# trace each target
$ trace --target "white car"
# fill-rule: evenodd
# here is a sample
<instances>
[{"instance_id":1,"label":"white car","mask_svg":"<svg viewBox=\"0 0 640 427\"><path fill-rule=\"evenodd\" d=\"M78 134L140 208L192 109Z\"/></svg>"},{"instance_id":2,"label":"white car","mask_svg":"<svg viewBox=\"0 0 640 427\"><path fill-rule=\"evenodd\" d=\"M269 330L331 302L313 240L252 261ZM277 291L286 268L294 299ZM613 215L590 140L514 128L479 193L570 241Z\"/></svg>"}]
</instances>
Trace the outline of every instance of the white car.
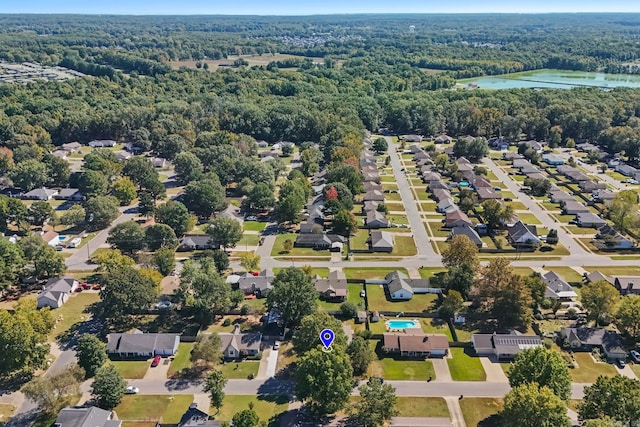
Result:
<instances>
[{"instance_id":1,"label":"white car","mask_svg":"<svg viewBox=\"0 0 640 427\"><path fill-rule=\"evenodd\" d=\"M139 393L139 389L137 387L133 386L128 386L125 390L125 394L137 394Z\"/></svg>"},{"instance_id":2,"label":"white car","mask_svg":"<svg viewBox=\"0 0 640 427\"><path fill-rule=\"evenodd\" d=\"M273 350L278 350L280 346L280 342L279 341L275 341L273 346Z\"/></svg>"},{"instance_id":3,"label":"white car","mask_svg":"<svg viewBox=\"0 0 640 427\"><path fill-rule=\"evenodd\" d=\"M364 298L366 294L365 290L361 290L363 291L360 291L360 297L363 298Z\"/></svg>"}]
</instances>

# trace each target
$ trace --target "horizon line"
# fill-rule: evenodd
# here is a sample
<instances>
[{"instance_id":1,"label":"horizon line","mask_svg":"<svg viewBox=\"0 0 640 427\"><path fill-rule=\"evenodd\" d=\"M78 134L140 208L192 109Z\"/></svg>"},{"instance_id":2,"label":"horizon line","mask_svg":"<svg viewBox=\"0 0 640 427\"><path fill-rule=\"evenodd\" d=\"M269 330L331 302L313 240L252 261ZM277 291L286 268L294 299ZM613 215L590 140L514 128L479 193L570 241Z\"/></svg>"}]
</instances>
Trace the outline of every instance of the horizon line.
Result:
<instances>
[{"instance_id":1,"label":"horizon line","mask_svg":"<svg viewBox=\"0 0 640 427\"><path fill-rule=\"evenodd\" d=\"M595 11L581 12L559 11L537 12L451 12L353 12L331 13L289 14L265 14L231 13L203 13L199 14L195 13L132 13L108 12L102 13L72 12L0 12L0 16L50 16L63 15L86 16L121 16L144 17L174 16L187 17L219 16L222 17L305 17L328 16L397 16L406 15L417 16L450 15L564 15L595 15L618 14L625 14L640 15L640 11Z\"/></svg>"}]
</instances>

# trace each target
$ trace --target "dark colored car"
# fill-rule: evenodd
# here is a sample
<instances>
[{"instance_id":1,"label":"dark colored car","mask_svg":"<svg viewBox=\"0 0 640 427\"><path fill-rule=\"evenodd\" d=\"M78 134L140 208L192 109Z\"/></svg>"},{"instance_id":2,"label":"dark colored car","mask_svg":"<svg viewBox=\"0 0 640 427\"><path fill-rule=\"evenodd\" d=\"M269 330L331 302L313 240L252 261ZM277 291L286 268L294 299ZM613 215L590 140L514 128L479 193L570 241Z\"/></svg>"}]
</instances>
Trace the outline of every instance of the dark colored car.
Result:
<instances>
[{"instance_id":1,"label":"dark colored car","mask_svg":"<svg viewBox=\"0 0 640 427\"><path fill-rule=\"evenodd\" d=\"M157 367L159 365L161 360L161 356L160 355L156 355L153 360L151 364L151 367Z\"/></svg>"}]
</instances>

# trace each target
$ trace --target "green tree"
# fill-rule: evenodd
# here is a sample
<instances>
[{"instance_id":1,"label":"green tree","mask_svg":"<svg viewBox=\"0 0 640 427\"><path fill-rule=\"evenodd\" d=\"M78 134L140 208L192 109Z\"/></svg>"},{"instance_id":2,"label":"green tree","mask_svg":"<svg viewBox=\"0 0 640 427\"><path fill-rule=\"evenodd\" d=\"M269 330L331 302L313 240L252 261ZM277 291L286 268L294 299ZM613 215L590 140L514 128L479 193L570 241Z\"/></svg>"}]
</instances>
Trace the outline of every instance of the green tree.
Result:
<instances>
[{"instance_id":1,"label":"green tree","mask_svg":"<svg viewBox=\"0 0 640 427\"><path fill-rule=\"evenodd\" d=\"M116 225L109 231L107 241L114 249L118 249L128 255L133 255L144 248L145 240L145 231L136 221L128 221Z\"/></svg>"},{"instance_id":2,"label":"green tree","mask_svg":"<svg viewBox=\"0 0 640 427\"><path fill-rule=\"evenodd\" d=\"M82 334L77 342L77 357L79 366L84 369L87 378L93 377L99 368L103 366L107 359L106 346L102 341L94 335L88 334Z\"/></svg>"},{"instance_id":3,"label":"green tree","mask_svg":"<svg viewBox=\"0 0 640 427\"><path fill-rule=\"evenodd\" d=\"M534 303L534 305L538 306L542 304L545 298L546 289L546 285L543 281L541 275L538 273L533 273L533 274L524 278L524 283L526 287L530 290L532 299Z\"/></svg>"},{"instance_id":4,"label":"green tree","mask_svg":"<svg viewBox=\"0 0 640 427\"><path fill-rule=\"evenodd\" d=\"M138 270L132 267L114 267L103 274L99 281L103 285L100 291L101 304L102 310L98 313L102 318L106 318L113 323L118 323L124 320L131 315L137 315L157 300L157 291L155 283L149 278L145 276Z\"/></svg>"},{"instance_id":5,"label":"green tree","mask_svg":"<svg viewBox=\"0 0 640 427\"><path fill-rule=\"evenodd\" d=\"M608 416L619 422L626 424L636 420L640 419L640 399L636 399L640 392L640 381L620 375L617 375L612 377L600 376L596 379L595 383L584 388L584 396L582 401L578 406L578 412L581 420L589 420L598 419Z\"/></svg>"},{"instance_id":6,"label":"green tree","mask_svg":"<svg viewBox=\"0 0 640 427\"><path fill-rule=\"evenodd\" d=\"M60 216L60 223L64 225L73 226L77 226L83 224L85 220L86 216L86 211L81 205L77 204L72 206L67 210L63 212Z\"/></svg>"},{"instance_id":7,"label":"green tree","mask_svg":"<svg viewBox=\"0 0 640 427\"><path fill-rule=\"evenodd\" d=\"M442 279L442 284L444 288L450 291L453 290L459 292L464 299L468 298L470 292L474 282L475 271L473 266L467 263L463 263L459 265L450 267L444 275ZM459 260L455 262L461 261Z\"/></svg>"},{"instance_id":8,"label":"green tree","mask_svg":"<svg viewBox=\"0 0 640 427\"><path fill-rule=\"evenodd\" d=\"M127 177L121 177L114 182L112 186L113 189L112 194L120 203L120 205L124 206L128 205L135 199L137 195L135 186L131 179Z\"/></svg>"},{"instance_id":9,"label":"green tree","mask_svg":"<svg viewBox=\"0 0 640 427\"><path fill-rule=\"evenodd\" d=\"M311 176L319 171L319 163L323 154L315 147L311 147L303 150L300 155L301 169L302 173L306 176Z\"/></svg>"},{"instance_id":10,"label":"green tree","mask_svg":"<svg viewBox=\"0 0 640 427\"><path fill-rule=\"evenodd\" d=\"M341 235L348 236L355 234L358 229L357 221L354 214L344 209L340 209L334 216L332 224L333 229L336 233Z\"/></svg>"},{"instance_id":11,"label":"green tree","mask_svg":"<svg viewBox=\"0 0 640 427\"><path fill-rule=\"evenodd\" d=\"M340 305L340 311L343 317L350 319L356 318L358 309L356 305L353 302L347 301Z\"/></svg>"},{"instance_id":12,"label":"green tree","mask_svg":"<svg viewBox=\"0 0 640 427\"><path fill-rule=\"evenodd\" d=\"M177 236L182 236L192 228L192 220L188 210L183 203L170 200L156 208L155 215L155 219L158 223L165 224L171 227Z\"/></svg>"},{"instance_id":13,"label":"green tree","mask_svg":"<svg viewBox=\"0 0 640 427\"><path fill-rule=\"evenodd\" d=\"M339 182L345 185L353 195L361 193L363 189L362 184L362 174L352 165L346 164L342 164L333 167L328 170L326 176L326 182Z\"/></svg>"},{"instance_id":14,"label":"green tree","mask_svg":"<svg viewBox=\"0 0 640 427\"><path fill-rule=\"evenodd\" d=\"M283 243L283 252L285 253L289 253L293 248L293 241L290 239L286 239Z\"/></svg>"},{"instance_id":15,"label":"green tree","mask_svg":"<svg viewBox=\"0 0 640 427\"><path fill-rule=\"evenodd\" d=\"M347 347L347 353L351 361L354 375L362 375L366 373L369 365L376 357L375 353L367 341L363 338L357 335Z\"/></svg>"},{"instance_id":16,"label":"green tree","mask_svg":"<svg viewBox=\"0 0 640 427\"><path fill-rule=\"evenodd\" d=\"M173 272L175 268L176 263L175 258L175 253L173 249L169 247L163 247L155 252L153 255L153 260L157 270L164 276L167 276Z\"/></svg>"},{"instance_id":17,"label":"green tree","mask_svg":"<svg viewBox=\"0 0 640 427\"><path fill-rule=\"evenodd\" d=\"M158 173L149 159L141 156L135 156L125 162L122 171L122 175L130 178L133 183L141 189L145 187L150 183L158 179Z\"/></svg>"},{"instance_id":18,"label":"green tree","mask_svg":"<svg viewBox=\"0 0 640 427\"><path fill-rule=\"evenodd\" d=\"M637 342L640 341L640 296L636 295L626 295L621 302L616 313L617 325L620 329L620 330L628 335Z\"/></svg>"},{"instance_id":19,"label":"green tree","mask_svg":"<svg viewBox=\"0 0 640 427\"><path fill-rule=\"evenodd\" d=\"M15 167L9 172L9 176L15 186L27 191L31 191L35 188L44 186L47 182L48 179L47 174L47 168L45 164L35 159L29 159L15 165Z\"/></svg>"},{"instance_id":20,"label":"green tree","mask_svg":"<svg viewBox=\"0 0 640 427\"><path fill-rule=\"evenodd\" d=\"M180 279L180 287L176 292L178 299L186 312L193 314L202 325L208 324L214 319L215 315L224 313L231 308L231 288L219 275L213 259L209 257L205 257L197 261L192 260L185 262L183 268Z\"/></svg>"},{"instance_id":21,"label":"green tree","mask_svg":"<svg viewBox=\"0 0 640 427\"><path fill-rule=\"evenodd\" d=\"M91 388L91 394L100 408L110 410L116 407L121 401L127 387L126 382L122 377L113 364L107 364L97 370Z\"/></svg>"},{"instance_id":22,"label":"green tree","mask_svg":"<svg viewBox=\"0 0 640 427\"><path fill-rule=\"evenodd\" d=\"M453 148L453 153L456 158L465 157L472 162L476 163L488 154L489 150L488 144L485 138L480 137L478 138L461 138L457 140Z\"/></svg>"},{"instance_id":23,"label":"green tree","mask_svg":"<svg viewBox=\"0 0 640 427\"><path fill-rule=\"evenodd\" d=\"M611 203L608 208L608 218L612 221L615 228L622 233L625 233L638 226L637 225L638 194L632 190L624 190L619 192Z\"/></svg>"},{"instance_id":24,"label":"green tree","mask_svg":"<svg viewBox=\"0 0 640 427\"><path fill-rule=\"evenodd\" d=\"M225 251L221 250L215 250L210 253L210 255L215 265L217 271L221 274L230 267L229 255ZM241 256L241 264L242 266L242 261L244 254L244 252ZM259 266L259 261L258 264Z\"/></svg>"},{"instance_id":25,"label":"green tree","mask_svg":"<svg viewBox=\"0 0 640 427\"><path fill-rule=\"evenodd\" d=\"M323 311L319 311L308 315L302 318L299 328L295 332L292 339L292 343L297 354L305 353L312 349L317 348L318 346L322 347L322 343L320 340L320 332L325 329L330 329L334 331L335 336L332 348L338 346L344 349L347 345L347 338L343 331L339 320Z\"/></svg>"},{"instance_id":26,"label":"green tree","mask_svg":"<svg viewBox=\"0 0 640 427\"><path fill-rule=\"evenodd\" d=\"M250 409L246 409L234 414L232 419L232 423L234 427L260 427L260 418L254 410Z\"/></svg>"},{"instance_id":27,"label":"green tree","mask_svg":"<svg viewBox=\"0 0 640 427\"><path fill-rule=\"evenodd\" d=\"M524 384L535 383L542 387L548 387L556 395L561 399L566 401L570 398L571 388L571 378L566 363L558 352L541 347L524 350L517 355L508 375L510 384L513 388Z\"/></svg>"},{"instance_id":28,"label":"green tree","mask_svg":"<svg viewBox=\"0 0 640 427\"><path fill-rule=\"evenodd\" d=\"M384 137L377 137L373 142L372 146L376 153L380 154L386 152L388 148L388 144Z\"/></svg>"},{"instance_id":29,"label":"green tree","mask_svg":"<svg viewBox=\"0 0 640 427\"><path fill-rule=\"evenodd\" d=\"M540 178L532 179L528 178L524 180L524 185L531 188L531 194L535 196L541 196L545 195L549 191L551 187L551 183L548 179Z\"/></svg>"},{"instance_id":30,"label":"green tree","mask_svg":"<svg viewBox=\"0 0 640 427\"><path fill-rule=\"evenodd\" d=\"M336 347L330 352L326 352L319 349L313 349L302 355L298 360L295 375L295 391L297 398L308 403L312 411L318 414L331 414L343 408L347 403L353 387L353 380L352 369L349 358L341 347Z\"/></svg>"},{"instance_id":31,"label":"green tree","mask_svg":"<svg viewBox=\"0 0 640 427\"><path fill-rule=\"evenodd\" d=\"M597 326L604 317L611 318L615 312L616 307L620 299L619 293L611 284L606 281L589 282L582 288L581 297L581 302L588 311L593 319L595 319Z\"/></svg>"},{"instance_id":32,"label":"green tree","mask_svg":"<svg viewBox=\"0 0 640 427\"><path fill-rule=\"evenodd\" d=\"M214 179L206 178L199 181L193 181L186 186L183 201L184 205L192 212L200 217L207 218L211 216L214 212L222 211L227 207L227 203L225 199L225 191L219 181Z\"/></svg>"},{"instance_id":33,"label":"green tree","mask_svg":"<svg viewBox=\"0 0 640 427\"><path fill-rule=\"evenodd\" d=\"M351 407L349 411L353 420L359 425L365 427L379 427L385 425L393 416L397 415L396 404L395 388L388 384L384 384L375 380L371 380L359 388L361 398Z\"/></svg>"},{"instance_id":34,"label":"green tree","mask_svg":"<svg viewBox=\"0 0 640 427\"><path fill-rule=\"evenodd\" d=\"M80 383L85 379L85 373L83 369L74 363L61 371L47 377L36 377L24 386L22 390L27 398L39 404L47 412L54 411L61 401L67 397L80 394Z\"/></svg>"},{"instance_id":35,"label":"green tree","mask_svg":"<svg viewBox=\"0 0 640 427\"><path fill-rule=\"evenodd\" d=\"M178 182L182 185L185 185L202 177L204 168L202 163L198 157L191 152L182 152L176 156L173 162L174 168Z\"/></svg>"},{"instance_id":36,"label":"green tree","mask_svg":"<svg viewBox=\"0 0 640 427\"><path fill-rule=\"evenodd\" d=\"M166 247L174 249L178 246L179 242L173 229L169 226L165 224L154 224L143 229L145 234L144 239L145 244L149 250L154 251Z\"/></svg>"},{"instance_id":37,"label":"green tree","mask_svg":"<svg viewBox=\"0 0 640 427\"><path fill-rule=\"evenodd\" d=\"M472 242L470 238L465 235L455 235L451 240L449 244L442 253L442 262L447 267L459 267L463 265L473 266L475 268L478 264L477 256L478 252L477 246Z\"/></svg>"},{"instance_id":38,"label":"green tree","mask_svg":"<svg viewBox=\"0 0 640 427\"><path fill-rule=\"evenodd\" d=\"M294 146L290 144L283 144L281 148L282 153L283 157L289 157L293 154L294 150Z\"/></svg>"},{"instance_id":39,"label":"green tree","mask_svg":"<svg viewBox=\"0 0 640 427\"><path fill-rule=\"evenodd\" d=\"M104 174L100 172L92 170L88 170L83 172L79 180L78 185L80 192L90 198L106 195L108 188L108 181Z\"/></svg>"},{"instance_id":40,"label":"green tree","mask_svg":"<svg viewBox=\"0 0 640 427\"><path fill-rule=\"evenodd\" d=\"M88 225L88 228L92 230L99 230L107 227L119 216L118 205L118 201L114 197L108 196L98 196L100 197L95 197L87 201L85 207L86 216L85 220Z\"/></svg>"},{"instance_id":41,"label":"green tree","mask_svg":"<svg viewBox=\"0 0 640 427\"><path fill-rule=\"evenodd\" d=\"M156 210L156 201L153 196L149 191L141 191L139 195L139 203L138 210L141 215L153 215Z\"/></svg>"},{"instance_id":42,"label":"green tree","mask_svg":"<svg viewBox=\"0 0 640 427\"><path fill-rule=\"evenodd\" d=\"M61 254L57 252L54 248L43 242L32 259L33 273L38 279L44 279L61 275L66 269L65 261Z\"/></svg>"},{"instance_id":43,"label":"green tree","mask_svg":"<svg viewBox=\"0 0 640 427\"><path fill-rule=\"evenodd\" d=\"M42 227L47 220L51 219L54 215L54 211L52 207L48 202L44 201L35 201L28 209L28 214L31 220L31 224L33 225Z\"/></svg>"},{"instance_id":44,"label":"green tree","mask_svg":"<svg viewBox=\"0 0 640 427\"><path fill-rule=\"evenodd\" d=\"M198 363L203 362L207 364L215 365L221 361L223 356L222 351L222 341L217 333L213 333L206 335L199 335L190 355L190 360L194 363Z\"/></svg>"},{"instance_id":45,"label":"green tree","mask_svg":"<svg viewBox=\"0 0 640 427\"><path fill-rule=\"evenodd\" d=\"M480 214L484 222L489 230L492 231L496 230L500 225L509 221L514 217L514 211L512 206L502 204L496 200L491 199L486 201L481 204L482 211Z\"/></svg>"},{"instance_id":46,"label":"green tree","mask_svg":"<svg viewBox=\"0 0 640 427\"><path fill-rule=\"evenodd\" d=\"M454 290L450 290L447 294L438 310L439 316L445 319L452 318L463 306L464 301L461 295L458 291Z\"/></svg>"},{"instance_id":47,"label":"green tree","mask_svg":"<svg viewBox=\"0 0 640 427\"><path fill-rule=\"evenodd\" d=\"M281 314L285 327L295 326L299 324L302 318L316 311L318 295L310 276L305 274L303 270L294 267L290 267L279 271L276 275L272 284L273 288L267 295L267 305L270 310L275 309Z\"/></svg>"},{"instance_id":48,"label":"green tree","mask_svg":"<svg viewBox=\"0 0 640 427\"><path fill-rule=\"evenodd\" d=\"M240 265L247 271L257 271L260 267L261 257L254 252L244 252L240 254L240 260L241 258Z\"/></svg>"},{"instance_id":49,"label":"green tree","mask_svg":"<svg viewBox=\"0 0 640 427\"><path fill-rule=\"evenodd\" d=\"M524 427L570 427L572 424L566 413L566 405L560 398L555 395L552 390L546 387L540 387L534 383L528 383L513 388L505 397L504 409L500 414L502 423L505 427L517 425Z\"/></svg>"},{"instance_id":50,"label":"green tree","mask_svg":"<svg viewBox=\"0 0 640 427\"><path fill-rule=\"evenodd\" d=\"M5 239L0 239L0 291L1 291L16 283L17 280L22 274L27 261L26 260L21 246L12 243Z\"/></svg>"},{"instance_id":51,"label":"green tree","mask_svg":"<svg viewBox=\"0 0 640 427\"><path fill-rule=\"evenodd\" d=\"M203 388L205 392L209 393L210 400L211 406L216 408L218 414L222 406L225 394L223 390L227 382L226 378L224 376L221 371L214 370L206 377Z\"/></svg>"},{"instance_id":52,"label":"green tree","mask_svg":"<svg viewBox=\"0 0 640 427\"><path fill-rule=\"evenodd\" d=\"M209 222L206 232L211 238L215 242L226 250L229 247L234 248L243 235L243 230L240 222L230 217L218 217Z\"/></svg>"},{"instance_id":53,"label":"green tree","mask_svg":"<svg viewBox=\"0 0 640 427\"><path fill-rule=\"evenodd\" d=\"M122 254L121 250L115 249L108 249L92 256L91 262L99 266L98 271L109 271L123 267L129 267L133 268L136 264L135 260L128 256Z\"/></svg>"},{"instance_id":54,"label":"green tree","mask_svg":"<svg viewBox=\"0 0 640 427\"><path fill-rule=\"evenodd\" d=\"M246 198L246 202L249 208L262 211L274 207L276 202L273 190L267 183L260 182L255 185L250 191Z\"/></svg>"}]
</instances>

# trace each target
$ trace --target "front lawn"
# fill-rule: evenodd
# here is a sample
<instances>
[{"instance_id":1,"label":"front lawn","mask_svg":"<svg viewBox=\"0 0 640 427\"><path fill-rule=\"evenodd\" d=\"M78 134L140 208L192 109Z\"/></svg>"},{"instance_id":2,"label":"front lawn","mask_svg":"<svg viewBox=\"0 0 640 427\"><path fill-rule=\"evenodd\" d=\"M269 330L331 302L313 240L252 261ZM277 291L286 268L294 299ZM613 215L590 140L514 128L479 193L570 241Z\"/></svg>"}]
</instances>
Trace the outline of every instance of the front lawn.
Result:
<instances>
[{"instance_id":1,"label":"front lawn","mask_svg":"<svg viewBox=\"0 0 640 427\"><path fill-rule=\"evenodd\" d=\"M419 312L428 311L432 309L437 297L435 294L414 294L412 300L402 301L392 301L388 300L383 285L368 285L367 290L368 306L369 310L387 311L396 312Z\"/></svg>"},{"instance_id":2,"label":"front lawn","mask_svg":"<svg viewBox=\"0 0 640 427\"><path fill-rule=\"evenodd\" d=\"M520 220L526 224L535 225L541 225L541 223L539 219L533 214L529 213L517 213L517 215L519 219Z\"/></svg>"},{"instance_id":3,"label":"front lawn","mask_svg":"<svg viewBox=\"0 0 640 427\"><path fill-rule=\"evenodd\" d=\"M295 247L290 251L288 253L284 251L283 245L286 240L291 240L292 243L295 243L298 234L292 233L286 233L284 234L279 234L276 238L271 252L271 256L301 256L320 257L324 256L328 257L330 253L328 250L315 250L311 248L297 248Z\"/></svg>"},{"instance_id":4,"label":"front lawn","mask_svg":"<svg viewBox=\"0 0 640 427\"><path fill-rule=\"evenodd\" d=\"M276 373L288 368L292 363L296 362L298 355L294 352L292 344L289 342L285 342L281 344L278 354Z\"/></svg>"},{"instance_id":5,"label":"front lawn","mask_svg":"<svg viewBox=\"0 0 640 427\"><path fill-rule=\"evenodd\" d=\"M402 417L433 417L450 418L448 407L446 401L440 397L396 397L396 409L399 413L395 416Z\"/></svg>"},{"instance_id":6,"label":"front lawn","mask_svg":"<svg viewBox=\"0 0 640 427\"><path fill-rule=\"evenodd\" d=\"M606 363L596 363L590 354L590 353L584 352L574 353L575 359L579 367L569 370L573 382L584 383L594 383L599 375L609 376L613 376L617 375L617 371L614 366Z\"/></svg>"},{"instance_id":7,"label":"front lawn","mask_svg":"<svg viewBox=\"0 0 640 427\"><path fill-rule=\"evenodd\" d=\"M359 279L363 280L370 279L383 279L390 272L398 270L408 275L406 268L399 268L395 269L383 267L362 268L352 267L346 267L342 269L347 279Z\"/></svg>"},{"instance_id":8,"label":"front lawn","mask_svg":"<svg viewBox=\"0 0 640 427\"><path fill-rule=\"evenodd\" d=\"M171 377L183 370L191 367L192 363L190 360L190 355L195 343L189 343L185 342L179 344L178 350L173 360L170 365L168 372L168 377Z\"/></svg>"},{"instance_id":9,"label":"front lawn","mask_svg":"<svg viewBox=\"0 0 640 427\"><path fill-rule=\"evenodd\" d=\"M90 314L85 311L90 305L100 300L98 292L83 292L81 293L73 293L65 304L60 308L52 310L52 316L57 320L51 335L57 337L68 331L74 324L85 321L89 318Z\"/></svg>"},{"instance_id":10,"label":"front lawn","mask_svg":"<svg viewBox=\"0 0 640 427\"><path fill-rule=\"evenodd\" d=\"M395 359L391 358L383 358L385 359L373 361L369 367L368 372L369 376L373 376L382 377L386 380L406 380L425 381L430 378L435 379L435 372L431 361Z\"/></svg>"},{"instance_id":11,"label":"front lawn","mask_svg":"<svg viewBox=\"0 0 640 427\"><path fill-rule=\"evenodd\" d=\"M392 251L389 255L394 256L413 256L417 254L417 250L412 236L403 236L396 234L394 237L395 245Z\"/></svg>"},{"instance_id":12,"label":"front lawn","mask_svg":"<svg viewBox=\"0 0 640 427\"><path fill-rule=\"evenodd\" d=\"M126 379L143 379L150 365L150 361L112 361L108 362L114 365L122 377Z\"/></svg>"},{"instance_id":13,"label":"front lawn","mask_svg":"<svg viewBox=\"0 0 640 427\"><path fill-rule=\"evenodd\" d=\"M223 364L216 367L216 369L222 372L227 379L247 379L251 375L256 376L258 372L260 363L259 361L243 361L241 362L227 362Z\"/></svg>"},{"instance_id":14,"label":"front lawn","mask_svg":"<svg viewBox=\"0 0 640 427\"><path fill-rule=\"evenodd\" d=\"M243 236L241 240L237 242L236 247L238 249L243 249L243 246L257 246L260 238L260 235L256 234L243 234Z\"/></svg>"},{"instance_id":15,"label":"front lawn","mask_svg":"<svg viewBox=\"0 0 640 427\"><path fill-rule=\"evenodd\" d=\"M466 426L478 426L481 421L501 411L504 404L502 398L468 398L466 397L459 401L461 409L465 422Z\"/></svg>"},{"instance_id":16,"label":"front lawn","mask_svg":"<svg viewBox=\"0 0 640 427\"><path fill-rule=\"evenodd\" d=\"M185 412L193 401L193 395L185 394L179 394L175 395L125 395L120 403L114 410L117 414L119 419L124 421L129 420L133 421L138 420L145 421L162 419L163 423L178 423Z\"/></svg>"},{"instance_id":17,"label":"front lawn","mask_svg":"<svg viewBox=\"0 0 640 427\"><path fill-rule=\"evenodd\" d=\"M469 347L462 348L457 347L449 349L453 357L446 359L451 373L452 379L455 381L486 381L486 374L478 357L476 356L471 356L472 349Z\"/></svg>"},{"instance_id":18,"label":"front lawn","mask_svg":"<svg viewBox=\"0 0 640 427\"><path fill-rule=\"evenodd\" d=\"M229 422L236 413L245 409L249 409L251 403L253 405L253 409L258 415L261 421L268 422L271 418L280 414L288 410L288 397L276 395L247 396L243 395L225 395L223 405L218 415L215 408L210 408L209 413L214 415L215 420Z\"/></svg>"},{"instance_id":19,"label":"front lawn","mask_svg":"<svg viewBox=\"0 0 640 427\"><path fill-rule=\"evenodd\" d=\"M266 222L250 221L244 221L243 226L244 231L263 231L265 228L267 224Z\"/></svg>"},{"instance_id":20,"label":"front lawn","mask_svg":"<svg viewBox=\"0 0 640 427\"><path fill-rule=\"evenodd\" d=\"M547 270L555 272L568 282L582 283L582 276L570 267L548 267Z\"/></svg>"},{"instance_id":21,"label":"front lawn","mask_svg":"<svg viewBox=\"0 0 640 427\"><path fill-rule=\"evenodd\" d=\"M447 269L443 267L424 267L419 269L419 273L421 278L426 279L426 278L430 278L439 273L447 271Z\"/></svg>"},{"instance_id":22,"label":"front lawn","mask_svg":"<svg viewBox=\"0 0 640 427\"><path fill-rule=\"evenodd\" d=\"M603 266L589 267L587 266L583 267L586 271L591 272L598 270L603 274L611 276L626 275L640 275L640 266L637 265L633 266L631 261L629 266L617 267L609 267Z\"/></svg>"}]
</instances>

